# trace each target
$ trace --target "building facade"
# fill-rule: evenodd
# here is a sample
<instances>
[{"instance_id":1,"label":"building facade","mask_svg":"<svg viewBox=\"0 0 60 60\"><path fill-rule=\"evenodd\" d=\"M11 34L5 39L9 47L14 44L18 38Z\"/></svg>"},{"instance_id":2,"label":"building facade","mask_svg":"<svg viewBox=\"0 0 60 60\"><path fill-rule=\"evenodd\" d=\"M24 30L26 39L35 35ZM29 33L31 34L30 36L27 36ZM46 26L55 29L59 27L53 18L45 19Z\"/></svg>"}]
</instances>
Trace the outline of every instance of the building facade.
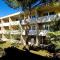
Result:
<instances>
[{"instance_id":1,"label":"building facade","mask_svg":"<svg viewBox=\"0 0 60 60\"><path fill-rule=\"evenodd\" d=\"M23 42L26 41L27 45L29 41L30 43L31 41L31 43L36 45L40 44L47 43L46 35L49 31L53 31L50 29L50 23L55 20L56 17L58 16L57 20L60 19L60 7L59 6L55 6L45 5L41 7L39 7L41 8L36 11L34 8L31 12L31 18L29 17L28 10L25 14L24 16L24 13L21 13L19 12L6 16L0 18L0 37L3 41L7 41L20 40Z\"/></svg>"}]
</instances>

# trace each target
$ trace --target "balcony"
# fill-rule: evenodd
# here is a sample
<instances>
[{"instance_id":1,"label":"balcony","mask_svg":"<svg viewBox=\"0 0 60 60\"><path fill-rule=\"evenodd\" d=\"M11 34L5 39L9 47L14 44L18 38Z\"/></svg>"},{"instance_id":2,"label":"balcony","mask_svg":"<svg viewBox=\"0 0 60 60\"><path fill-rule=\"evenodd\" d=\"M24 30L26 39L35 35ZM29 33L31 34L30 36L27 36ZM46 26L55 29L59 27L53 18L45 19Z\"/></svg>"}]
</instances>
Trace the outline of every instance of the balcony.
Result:
<instances>
[{"instance_id":1,"label":"balcony","mask_svg":"<svg viewBox=\"0 0 60 60\"><path fill-rule=\"evenodd\" d=\"M19 25L20 23L20 21L13 21L9 23L12 25Z\"/></svg>"},{"instance_id":2,"label":"balcony","mask_svg":"<svg viewBox=\"0 0 60 60\"><path fill-rule=\"evenodd\" d=\"M21 20L21 25L26 25L27 23L27 21L23 20Z\"/></svg>"},{"instance_id":3,"label":"balcony","mask_svg":"<svg viewBox=\"0 0 60 60\"><path fill-rule=\"evenodd\" d=\"M28 35L36 35L37 33L37 31L35 30L29 30L28 33Z\"/></svg>"},{"instance_id":4,"label":"balcony","mask_svg":"<svg viewBox=\"0 0 60 60\"><path fill-rule=\"evenodd\" d=\"M9 21L8 23L2 23L3 26L9 26L10 25Z\"/></svg>"},{"instance_id":5,"label":"balcony","mask_svg":"<svg viewBox=\"0 0 60 60\"><path fill-rule=\"evenodd\" d=\"M31 24L35 24L36 22L39 23L50 22L56 18L57 17L56 13L55 15L52 15L44 16L36 18L32 18L28 20L27 18L27 22L29 22ZM58 18L60 18L59 16Z\"/></svg>"},{"instance_id":6,"label":"balcony","mask_svg":"<svg viewBox=\"0 0 60 60\"><path fill-rule=\"evenodd\" d=\"M42 36L46 36L46 35L48 32L48 30L39 30L39 34L37 35Z\"/></svg>"},{"instance_id":7,"label":"balcony","mask_svg":"<svg viewBox=\"0 0 60 60\"><path fill-rule=\"evenodd\" d=\"M30 24L35 24L36 22L36 18L31 18L29 21Z\"/></svg>"},{"instance_id":8,"label":"balcony","mask_svg":"<svg viewBox=\"0 0 60 60\"><path fill-rule=\"evenodd\" d=\"M49 22L55 19L56 17L56 15L51 15L47 16L40 17L37 19L37 23L40 23Z\"/></svg>"},{"instance_id":9,"label":"balcony","mask_svg":"<svg viewBox=\"0 0 60 60\"><path fill-rule=\"evenodd\" d=\"M2 30L2 33L5 34L10 34L10 30Z\"/></svg>"},{"instance_id":10,"label":"balcony","mask_svg":"<svg viewBox=\"0 0 60 60\"><path fill-rule=\"evenodd\" d=\"M18 30L11 30L10 34L20 34L20 31Z\"/></svg>"}]
</instances>

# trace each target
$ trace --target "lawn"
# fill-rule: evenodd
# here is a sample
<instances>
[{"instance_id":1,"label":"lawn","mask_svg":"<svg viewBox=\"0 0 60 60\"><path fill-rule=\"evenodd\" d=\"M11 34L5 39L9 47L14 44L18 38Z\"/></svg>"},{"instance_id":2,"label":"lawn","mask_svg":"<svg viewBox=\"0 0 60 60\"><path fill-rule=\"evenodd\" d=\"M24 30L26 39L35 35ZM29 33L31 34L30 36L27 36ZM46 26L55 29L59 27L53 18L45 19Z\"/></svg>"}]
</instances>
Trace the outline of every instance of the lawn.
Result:
<instances>
[{"instance_id":1,"label":"lawn","mask_svg":"<svg viewBox=\"0 0 60 60\"><path fill-rule=\"evenodd\" d=\"M11 47L11 45L12 43L8 41L3 43L0 42L0 47L4 49L5 48Z\"/></svg>"},{"instance_id":2,"label":"lawn","mask_svg":"<svg viewBox=\"0 0 60 60\"><path fill-rule=\"evenodd\" d=\"M35 51L31 50L30 52L41 56L48 57L52 57L53 55L53 54L48 52L47 50L43 50Z\"/></svg>"},{"instance_id":3,"label":"lawn","mask_svg":"<svg viewBox=\"0 0 60 60\"><path fill-rule=\"evenodd\" d=\"M47 57L51 56L51 52L50 54L49 52L45 50L33 51L35 50L30 50L30 52L38 55ZM8 41L4 43L0 43L0 47L4 49L5 48L11 47L13 43ZM19 45L14 44L17 45L15 47L21 50L23 50L23 47L25 46L21 45L17 44Z\"/></svg>"}]
</instances>

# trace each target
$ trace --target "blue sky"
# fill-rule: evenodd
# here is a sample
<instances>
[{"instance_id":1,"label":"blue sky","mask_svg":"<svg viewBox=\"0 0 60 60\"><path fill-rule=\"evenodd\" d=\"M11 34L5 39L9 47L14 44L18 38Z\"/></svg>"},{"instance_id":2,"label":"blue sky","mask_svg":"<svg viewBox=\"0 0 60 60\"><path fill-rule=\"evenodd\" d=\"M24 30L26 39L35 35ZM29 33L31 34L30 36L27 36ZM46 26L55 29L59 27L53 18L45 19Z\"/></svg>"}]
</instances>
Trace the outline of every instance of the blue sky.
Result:
<instances>
[{"instance_id":1,"label":"blue sky","mask_svg":"<svg viewBox=\"0 0 60 60\"><path fill-rule=\"evenodd\" d=\"M15 13L19 11L20 10L16 9L11 8L6 4L5 3L3 0L0 0L0 17L2 17L10 14ZM20 11L22 11L21 8Z\"/></svg>"},{"instance_id":2,"label":"blue sky","mask_svg":"<svg viewBox=\"0 0 60 60\"><path fill-rule=\"evenodd\" d=\"M5 0L0 0L0 17L1 17L14 13L18 12L18 11L22 12L22 11L21 7L20 10L18 9L14 9L9 7L4 1ZM33 7L35 5L34 3ZM39 4L39 1L38 2Z\"/></svg>"}]
</instances>

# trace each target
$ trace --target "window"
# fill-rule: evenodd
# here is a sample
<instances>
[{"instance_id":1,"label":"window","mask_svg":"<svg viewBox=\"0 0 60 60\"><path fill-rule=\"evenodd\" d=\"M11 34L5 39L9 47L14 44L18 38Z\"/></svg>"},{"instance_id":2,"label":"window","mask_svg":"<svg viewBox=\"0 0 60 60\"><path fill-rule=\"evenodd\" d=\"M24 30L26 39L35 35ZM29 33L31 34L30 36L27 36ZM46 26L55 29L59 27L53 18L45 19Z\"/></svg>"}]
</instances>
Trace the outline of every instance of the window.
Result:
<instances>
[{"instance_id":1,"label":"window","mask_svg":"<svg viewBox=\"0 0 60 60\"><path fill-rule=\"evenodd\" d=\"M36 28L36 26L33 25L32 28L34 31Z\"/></svg>"},{"instance_id":2,"label":"window","mask_svg":"<svg viewBox=\"0 0 60 60\"><path fill-rule=\"evenodd\" d=\"M32 18L35 18L35 16L32 16Z\"/></svg>"},{"instance_id":3,"label":"window","mask_svg":"<svg viewBox=\"0 0 60 60\"><path fill-rule=\"evenodd\" d=\"M43 28L46 30L48 30L48 25L43 25Z\"/></svg>"},{"instance_id":4,"label":"window","mask_svg":"<svg viewBox=\"0 0 60 60\"><path fill-rule=\"evenodd\" d=\"M54 15L56 13L54 12L50 12L49 15Z\"/></svg>"}]
</instances>

